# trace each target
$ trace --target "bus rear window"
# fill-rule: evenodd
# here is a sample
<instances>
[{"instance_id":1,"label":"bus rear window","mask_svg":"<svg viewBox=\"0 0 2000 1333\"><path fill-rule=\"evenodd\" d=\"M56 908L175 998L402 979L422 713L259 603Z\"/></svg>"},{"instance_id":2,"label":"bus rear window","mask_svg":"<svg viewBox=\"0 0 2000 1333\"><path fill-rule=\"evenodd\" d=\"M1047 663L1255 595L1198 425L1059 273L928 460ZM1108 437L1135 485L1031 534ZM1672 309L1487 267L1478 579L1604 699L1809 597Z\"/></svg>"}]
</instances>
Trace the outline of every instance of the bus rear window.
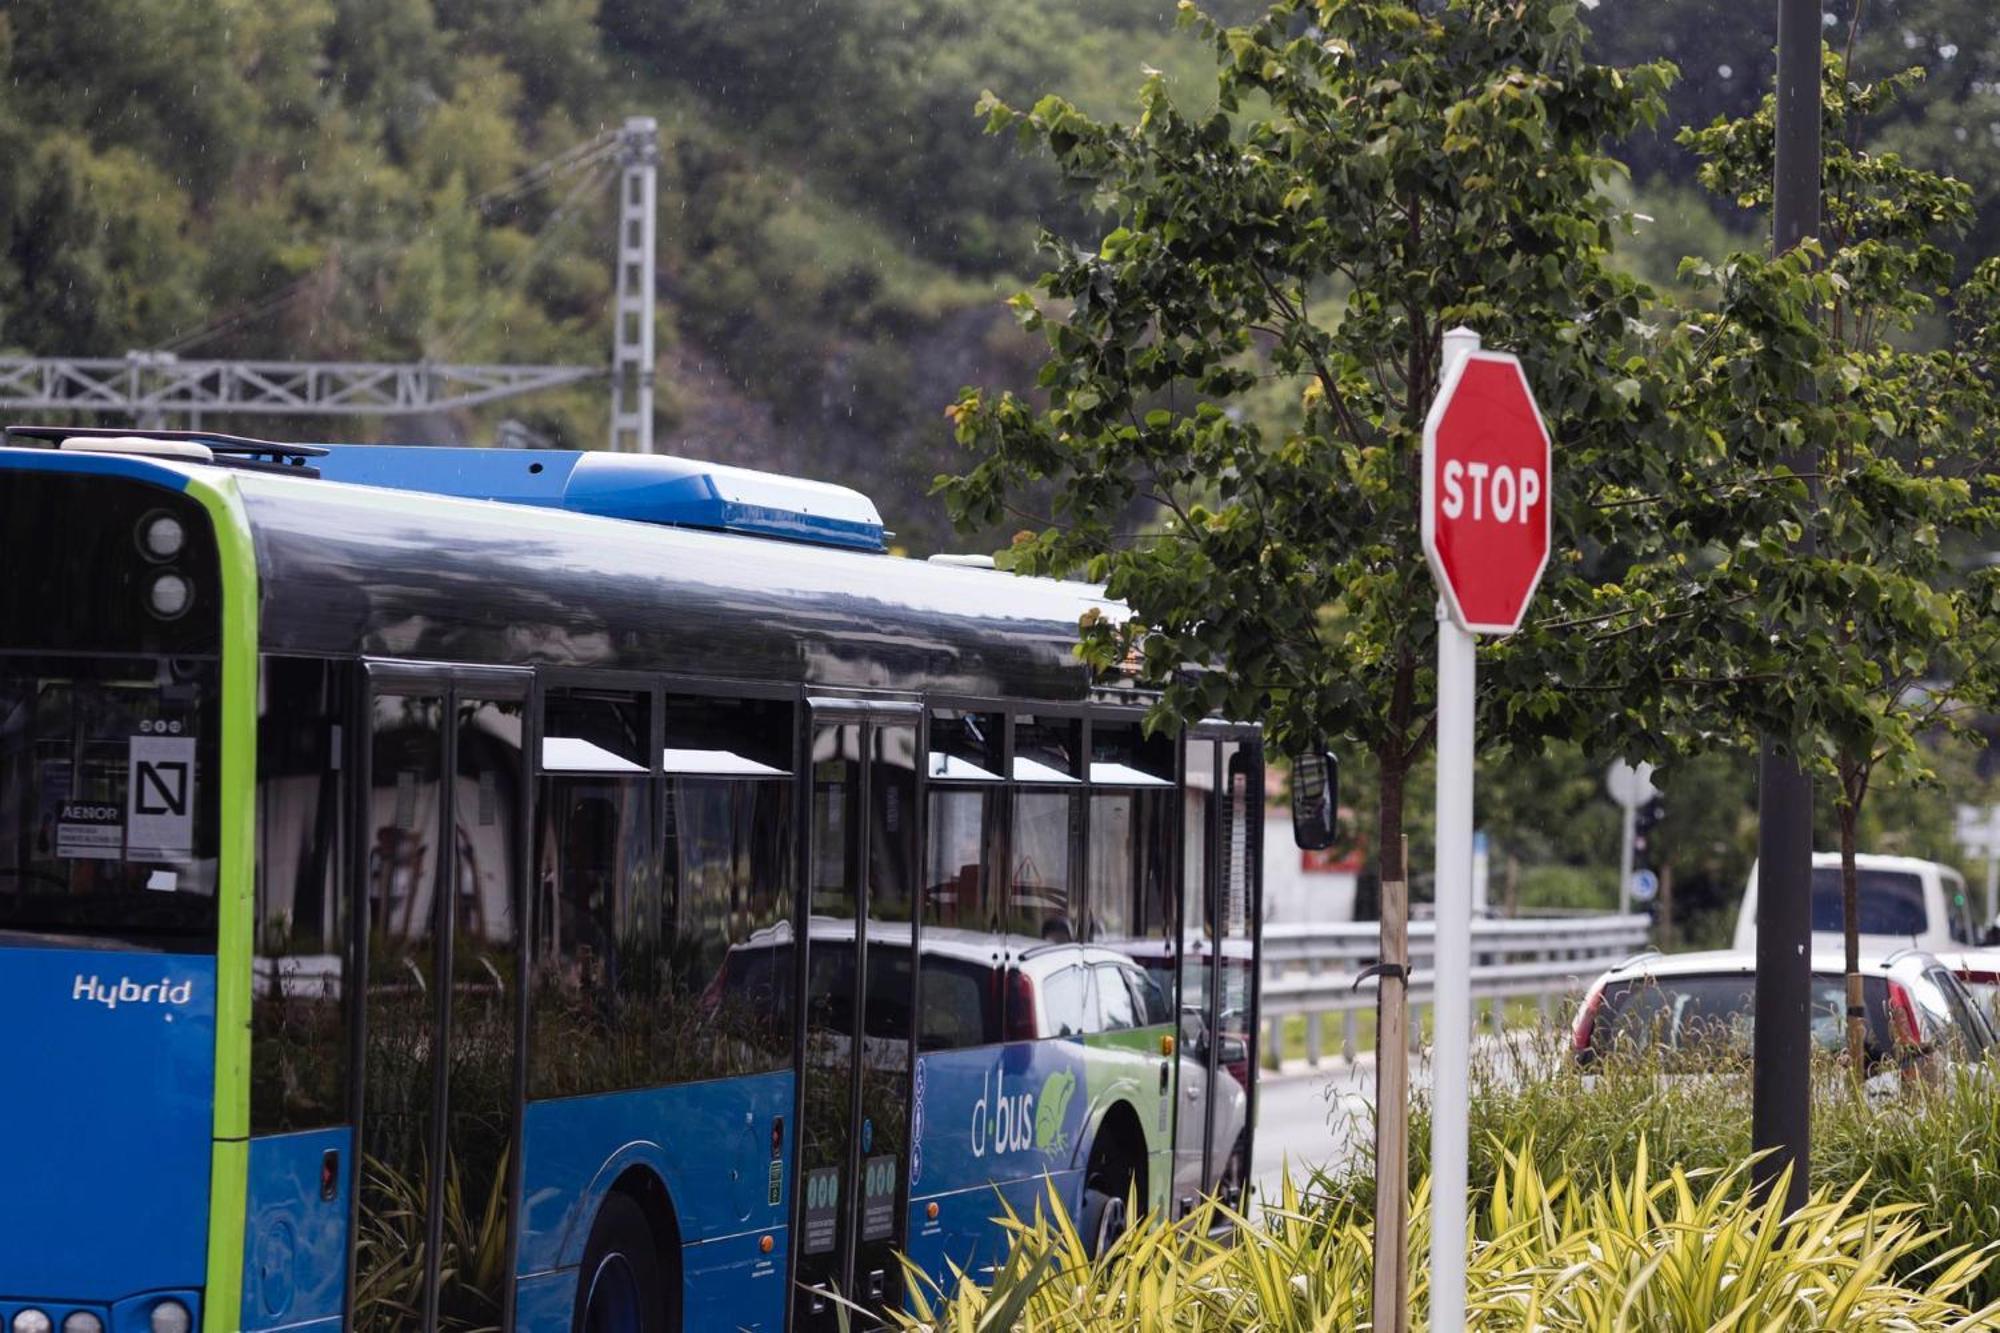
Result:
<instances>
[{"instance_id":1,"label":"bus rear window","mask_svg":"<svg viewBox=\"0 0 2000 1333\"><path fill-rule=\"evenodd\" d=\"M0 934L55 937L50 941L199 952L214 948L218 770L216 666L212 660L156 657L44 657L0 653Z\"/></svg>"}]
</instances>

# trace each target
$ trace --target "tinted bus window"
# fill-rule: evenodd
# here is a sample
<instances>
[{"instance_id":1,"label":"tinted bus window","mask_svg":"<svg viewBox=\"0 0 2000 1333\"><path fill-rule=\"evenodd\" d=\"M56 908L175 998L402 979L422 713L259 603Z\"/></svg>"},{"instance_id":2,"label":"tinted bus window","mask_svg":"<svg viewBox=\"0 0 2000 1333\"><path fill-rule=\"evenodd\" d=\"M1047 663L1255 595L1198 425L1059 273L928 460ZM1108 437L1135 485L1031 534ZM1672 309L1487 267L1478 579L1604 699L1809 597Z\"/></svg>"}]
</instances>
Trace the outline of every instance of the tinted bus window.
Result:
<instances>
[{"instance_id":1,"label":"tinted bus window","mask_svg":"<svg viewBox=\"0 0 2000 1333\"><path fill-rule=\"evenodd\" d=\"M665 1044L653 1003L655 948L660 930L660 883L653 857L652 783L648 777L651 740L648 698L630 693L551 691L545 697L535 885L534 999L531 1018L530 1089L535 1096L571 1095L645 1086L654 1080L655 1050Z\"/></svg>"},{"instance_id":2,"label":"tinted bus window","mask_svg":"<svg viewBox=\"0 0 2000 1333\"><path fill-rule=\"evenodd\" d=\"M1072 909L1072 852L1081 819L1081 796L1070 792L1022 789L1014 793L1006 928L1010 934L1050 942L1071 942L1078 932Z\"/></svg>"},{"instance_id":3,"label":"tinted bus window","mask_svg":"<svg viewBox=\"0 0 2000 1333\"><path fill-rule=\"evenodd\" d=\"M790 1064L792 1040L791 973L766 966L749 967L744 954L769 952L790 909L794 788L789 779L668 779L662 865L671 912L661 949L665 986L653 1000L666 1024L685 1023L678 1052L665 1051L664 1082L777 1069Z\"/></svg>"},{"instance_id":4,"label":"tinted bus window","mask_svg":"<svg viewBox=\"0 0 2000 1333\"><path fill-rule=\"evenodd\" d=\"M347 1119L345 984L351 946L344 727L355 684L347 664L271 656L262 665L257 766L255 982L251 1086L253 1134L299 1130L340 1123Z\"/></svg>"},{"instance_id":5,"label":"tinted bus window","mask_svg":"<svg viewBox=\"0 0 2000 1333\"><path fill-rule=\"evenodd\" d=\"M177 951L213 951L219 790L218 674L213 661L144 657L50 657L0 654L0 931Z\"/></svg>"},{"instance_id":6,"label":"tinted bus window","mask_svg":"<svg viewBox=\"0 0 2000 1333\"><path fill-rule=\"evenodd\" d=\"M984 933L997 927L1000 907L993 880L995 825L999 804L997 788L960 787L956 788L933 787L930 794L924 918L926 926Z\"/></svg>"}]
</instances>

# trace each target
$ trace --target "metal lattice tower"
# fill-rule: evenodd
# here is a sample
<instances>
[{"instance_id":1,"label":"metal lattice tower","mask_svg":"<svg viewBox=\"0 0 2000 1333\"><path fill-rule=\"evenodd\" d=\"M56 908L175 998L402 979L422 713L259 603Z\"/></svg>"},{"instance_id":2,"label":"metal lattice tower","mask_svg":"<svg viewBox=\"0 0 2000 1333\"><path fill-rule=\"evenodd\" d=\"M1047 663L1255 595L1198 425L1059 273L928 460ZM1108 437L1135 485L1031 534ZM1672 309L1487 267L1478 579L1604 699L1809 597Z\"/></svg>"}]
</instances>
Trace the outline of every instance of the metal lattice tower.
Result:
<instances>
[{"instance_id":1,"label":"metal lattice tower","mask_svg":"<svg viewBox=\"0 0 2000 1333\"><path fill-rule=\"evenodd\" d=\"M656 192L659 155L656 119L649 117L628 117L620 134L619 222L612 371L611 450L647 454L653 453L655 353Z\"/></svg>"},{"instance_id":2,"label":"metal lattice tower","mask_svg":"<svg viewBox=\"0 0 2000 1333\"><path fill-rule=\"evenodd\" d=\"M0 408L84 412L133 417L140 429L163 427L169 416L182 417L198 428L203 413L303 416L358 415L385 418L454 410L589 379L603 373L599 368L551 365L476 365L183 360L165 353L133 353L124 358L58 358L0 357Z\"/></svg>"},{"instance_id":3,"label":"metal lattice tower","mask_svg":"<svg viewBox=\"0 0 2000 1333\"><path fill-rule=\"evenodd\" d=\"M131 418L140 429L161 428L173 417L199 429L204 413L303 416L397 417L456 410L603 376L604 366L246 361L183 358L171 350L131 351L124 358L0 356L0 410L58 411ZM621 128L597 136L531 169L497 196L503 200L553 180L586 171L602 173L609 158L619 167L617 268L614 277L614 354L611 369L611 448L648 454L653 450L657 169L659 158L657 123L652 117L630 117ZM305 291L302 281L252 310L228 316L198 333L208 334L272 312ZM573 200L555 213L559 221Z\"/></svg>"}]
</instances>

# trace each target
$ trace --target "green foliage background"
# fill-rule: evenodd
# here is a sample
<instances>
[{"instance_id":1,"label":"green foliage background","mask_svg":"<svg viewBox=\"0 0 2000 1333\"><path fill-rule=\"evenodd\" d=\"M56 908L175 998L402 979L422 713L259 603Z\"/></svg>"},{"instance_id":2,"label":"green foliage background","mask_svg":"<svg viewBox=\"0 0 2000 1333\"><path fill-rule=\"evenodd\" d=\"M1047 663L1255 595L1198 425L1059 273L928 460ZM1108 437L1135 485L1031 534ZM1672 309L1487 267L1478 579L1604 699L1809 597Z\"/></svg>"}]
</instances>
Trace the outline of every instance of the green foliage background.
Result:
<instances>
[{"instance_id":1,"label":"green foliage background","mask_svg":"<svg viewBox=\"0 0 2000 1333\"><path fill-rule=\"evenodd\" d=\"M1092 115L1132 114L1143 66L1156 67L1192 109L1213 103L1212 67L1199 44L1174 33L1170 0L810 0L15 0L0 10L0 352L105 356L167 345L305 280L295 300L182 348L184 356L605 363L612 227L606 189L539 244L571 181L482 208L480 197L630 114L655 114L663 126L661 404L666 448L848 481L875 493L906 542L920 551L951 543L927 484L953 457L940 409L962 383L1028 384L1037 351L996 306L1038 268L1031 249L1039 225L1081 237L1089 221L1045 160L982 134L971 105L984 87L1018 100L1058 92ZM1600 57L1621 65L1665 55L1685 67L1668 122L1620 150L1636 167L1631 203L1654 222L1624 244L1625 263L1659 280L1688 252L1717 256L1762 220L1711 208L1692 188L1692 160L1672 142L1677 127L1751 109L1770 67L1766 8L1707 0L1600 0L1588 13ZM1980 221L1967 245L1989 249L2000 228L1995 122L2000 36L1981 0L1871 0L1856 57L1867 78L1916 62L1933 71L1919 95L1874 132L1918 161L1979 183ZM210 425L294 436L488 440L506 416L573 448L603 439L606 395L594 385L493 406L457 419L398 423L211 419ZM1262 5L1233 0L1209 7L1223 21L1246 21ZM1854 0L1831 0L1829 11L1844 25Z\"/></svg>"}]
</instances>

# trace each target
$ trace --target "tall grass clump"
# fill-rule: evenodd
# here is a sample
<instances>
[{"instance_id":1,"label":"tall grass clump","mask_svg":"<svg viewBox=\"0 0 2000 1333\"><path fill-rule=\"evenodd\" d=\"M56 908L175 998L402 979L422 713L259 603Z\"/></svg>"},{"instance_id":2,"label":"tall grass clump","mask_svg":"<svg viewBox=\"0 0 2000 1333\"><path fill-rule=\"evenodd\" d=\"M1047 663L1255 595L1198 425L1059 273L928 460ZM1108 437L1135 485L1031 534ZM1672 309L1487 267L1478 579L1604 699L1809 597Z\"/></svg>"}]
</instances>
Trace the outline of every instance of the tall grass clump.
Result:
<instances>
[{"instance_id":1,"label":"tall grass clump","mask_svg":"<svg viewBox=\"0 0 2000 1333\"><path fill-rule=\"evenodd\" d=\"M1657 1054L1614 1050L1584 1069L1571 1058L1567 1032L1542 1030L1482 1049L1473 1066L1470 1113L1471 1179L1477 1206L1507 1168L1508 1144L1530 1153L1543 1177L1567 1179L1582 1196L1601 1192L1633 1172L1642 1143L1654 1162L1709 1176L1730 1172L1751 1155L1751 1095L1747 1064L1738 1055L1680 1052L1665 1066ZM1942 1253L2000 1238L2000 1088L1991 1065L1958 1065L1931 1079L1876 1079L1870 1091L1859 1095L1836 1059L1818 1062L1811 1080L1812 1118L1810 1185L1835 1196L1854 1190L1858 1205L1910 1205L1929 1239L1908 1248L1897 1271L1912 1272ZM1344 1170L1315 1179L1307 1200L1332 1216L1349 1207L1372 1208L1373 1165L1364 1157ZM1429 1169L1430 1106L1421 1091L1414 1098L1410 1138L1413 1176ZM1967 1295L1979 1304L2000 1298L2000 1270L1983 1270Z\"/></svg>"},{"instance_id":2,"label":"tall grass clump","mask_svg":"<svg viewBox=\"0 0 2000 1333\"><path fill-rule=\"evenodd\" d=\"M1780 1190L1761 1203L1753 1198L1743 1165L1721 1172L1657 1171L1643 1142L1629 1170L1586 1192L1566 1177L1544 1177L1531 1144L1499 1150L1502 1170L1485 1183L1478 1233L1469 1252L1469 1328L1485 1333L1561 1333L1609 1330L1703 1333L1719 1329L1806 1333L1835 1328L1865 1333L1990 1329L2000 1307L1971 1308L1965 1297L1993 1260L1993 1246L1957 1246L1921 1262L1914 1257L1937 1239L1911 1206L1862 1206L1856 1192L1815 1191L1806 1207L1786 1217ZM1007 1212L1008 1256L986 1281L954 1272L949 1291L938 1291L913 1269L912 1311L892 1316L900 1329L958 1333L1256 1329L1266 1333L1337 1333L1368 1328L1372 1237L1367 1213L1351 1198L1314 1209L1287 1183L1282 1198L1253 1220L1211 1200L1177 1225L1138 1227L1093 1260L1053 1191L1031 1221ZM1413 1327L1426 1328L1428 1293L1418 1265L1411 1294ZM1426 1184L1419 1184L1411 1253L1425 1252Z\"/></svg>"}]
</instances>

